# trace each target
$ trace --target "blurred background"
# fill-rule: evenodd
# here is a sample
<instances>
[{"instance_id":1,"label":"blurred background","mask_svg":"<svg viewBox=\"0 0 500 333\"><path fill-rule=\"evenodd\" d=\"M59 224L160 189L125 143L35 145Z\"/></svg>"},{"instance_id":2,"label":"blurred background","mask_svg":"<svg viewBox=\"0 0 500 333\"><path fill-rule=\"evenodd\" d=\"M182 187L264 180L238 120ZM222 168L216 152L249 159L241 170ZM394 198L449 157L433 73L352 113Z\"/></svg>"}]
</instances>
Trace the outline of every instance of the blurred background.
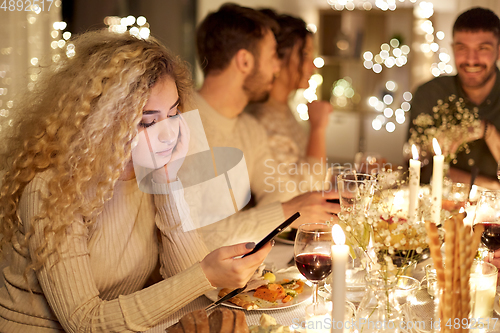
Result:
<instances>
[{"instance_id":1,"label":"blurred background","mask_svg":"<svg viewBox=\"0 0 500 333\"><path fill-rule=\"evenodd\" d=\"M500 0L256 0L233 0L232 2L255 8L272 8L279 12L302 17L308 24L308 28L315 33L317 73L311 78L309 88L298 92L290 98L290 104L303 125L307 127L307 102L316 99L331 101L335 110L330 119L327 137L327 153L330 163L351 163L358 151L376 153L390 164L403 164L403 146L406 140L412 94L418 85L436 76L456 74L451 49L451 31L453 23L460 12L475 6L488 7L500 16ZM60 58L53 50L64 49L69 57L74 50L69 39L72 35L89 30L104 28L119 32L136 34L145 38L151 34L192 65L194 77L198 86L203 78L196 64L194 35L197 24L210 12L216 10L225 0L38 0L28 1L0 0L0 117L8 117L18 91L32 87L36 83L38 67L46 61L58 62Z\"/></svg>"}]
</instances>

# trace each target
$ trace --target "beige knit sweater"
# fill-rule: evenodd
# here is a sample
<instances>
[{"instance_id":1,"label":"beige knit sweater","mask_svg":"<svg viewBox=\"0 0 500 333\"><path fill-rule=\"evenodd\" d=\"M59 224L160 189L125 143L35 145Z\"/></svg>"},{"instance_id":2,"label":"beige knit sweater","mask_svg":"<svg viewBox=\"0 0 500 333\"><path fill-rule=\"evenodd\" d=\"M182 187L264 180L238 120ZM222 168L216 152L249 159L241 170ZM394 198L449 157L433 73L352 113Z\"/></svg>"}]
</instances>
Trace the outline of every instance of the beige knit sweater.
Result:
<instances>
[{"instance_id":1,"label":"beige knit sweater","mask_svg":"<svg viewBox=\"0 0 500 333\"><path fill-rule=\"evenodd\" d=\"M267 133L267 138L272 156L276 161L280 170L286 171L291 178L296 182L297 186L289 186L287 193L289 199L308 191L318 191L324 189L324 182L326 174L326 166L320 159L307 156L306 151L309 138L306 131L298 122L288 105L279 102L270 97L266 103L254 103L247 106L245 111L253 115L265 129Z\"/></svg>"},{"instance_id":2,"label":"beige knit sweater","mask_svg":"<svg viewBox=\"0 0 500 333\"><path fill-rule=\"evenodd\" d=\"M208 142L211 147L234 147L243 151L249 176L251 190L256 199L257 207L238 212L225 219L200 229L200 234L210 250L214 249L220 246L252 241L257 242L285 220L281 203L284 195L277 190L276 183L277 177L270 172L275 168L275 162L270 153L265 130L252 116L244 113L234 118L226 118L210 106L199 94L195 94L195 101L198 108Z\"/></svg>"},{"instance_id":3,"label":"beige knit sweater","mask_svg":"<svg viewBox=\"0 0 500 333\"><path fill-rule=\"evenodd\" d=\"M24 235L20 233L14 237L11 262L3 271L5 286L0 289L0 332L56 332L64 330L68 332L106 332L145 331L202 294L213 288L204 275L199 262L208 252L196 232L183 233L180 227L177 210L173 204L173 195L153 195L141 193L135 179L128 181L118 181L115 187L113 198L105 204L103 212L99 215L92 230L87 230L81 220L76 219L67 232L67 237L62 246L63 254L60 261L54 265L54 258L50 258L46 266L35 274L30 275L27 282L23 278L24 269L30 263L33 251L43 239L42 233L43 223L35 227L35 234L27 250L19 245ZM26 232L30 226L31 217L37 214L40 206L40 192L46 192L47 172L37 176L24 190L18 210ZM144 289L144 285L159 260L164 280ZM157 237L160 230L161 240Z\"/></svg>"}]
</instances>

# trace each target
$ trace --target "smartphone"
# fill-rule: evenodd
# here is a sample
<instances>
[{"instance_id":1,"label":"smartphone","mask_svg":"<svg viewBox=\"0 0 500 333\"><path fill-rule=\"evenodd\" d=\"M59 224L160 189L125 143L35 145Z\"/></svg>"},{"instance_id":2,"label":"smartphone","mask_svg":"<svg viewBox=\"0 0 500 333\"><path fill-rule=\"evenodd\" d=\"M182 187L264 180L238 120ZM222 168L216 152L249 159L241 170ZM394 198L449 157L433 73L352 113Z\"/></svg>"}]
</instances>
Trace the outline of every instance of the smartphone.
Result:
<instances>
[{"instance_id":1,"label":"smartphone","mask_svg":"<svg viewBox=\"0 0 500 333\"><path fill-rule=\"evenodd\" d=\"M242 258L253 254L259 250L266 244L269 242L282 231L290 225L299 217L301 213L297 212L289 218L284 222L281 224L265 237L256 245L252 251L242 256Z\"/></svg>"}]
</instances>

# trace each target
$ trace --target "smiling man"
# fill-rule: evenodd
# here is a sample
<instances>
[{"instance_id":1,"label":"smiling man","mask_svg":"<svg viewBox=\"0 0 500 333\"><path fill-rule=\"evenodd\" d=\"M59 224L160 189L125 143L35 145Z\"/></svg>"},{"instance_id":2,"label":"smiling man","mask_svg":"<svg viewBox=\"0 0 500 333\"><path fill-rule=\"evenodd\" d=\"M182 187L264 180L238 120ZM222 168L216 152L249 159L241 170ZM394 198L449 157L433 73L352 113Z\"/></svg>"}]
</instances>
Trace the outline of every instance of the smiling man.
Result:
<instances>
[{"instance_id":1,"label":"smiling man","mask_svg":"<svg viewBox=\"0 0 500 333\"><path fill-rule=\"evenodd\" d=\"M464 152L457 154L457 163L453 165L450 171L451 178L455 181L468 183L470 179L470 173L473 167L478 167L479 173L476 184L495 189L500 189L500 184L496 179L497 168L496 151L491 151L493 142L488 142L496 140L500 127L500 73L496 65L500 55L500 20L492 11L484 8L476 7L461 14L457 19L453 27L453 50L457 75L438 77L420 86L415 93L411 109L411 123L421 113L431 114L434 107L439 99L444 100L453 95L463 98L466 104L470 109L477 107L481 121L480 137L469 138L470 154L465 154ZM430 180L430 175L423 175L423 181Z\"/></svg>"}]
</instances>

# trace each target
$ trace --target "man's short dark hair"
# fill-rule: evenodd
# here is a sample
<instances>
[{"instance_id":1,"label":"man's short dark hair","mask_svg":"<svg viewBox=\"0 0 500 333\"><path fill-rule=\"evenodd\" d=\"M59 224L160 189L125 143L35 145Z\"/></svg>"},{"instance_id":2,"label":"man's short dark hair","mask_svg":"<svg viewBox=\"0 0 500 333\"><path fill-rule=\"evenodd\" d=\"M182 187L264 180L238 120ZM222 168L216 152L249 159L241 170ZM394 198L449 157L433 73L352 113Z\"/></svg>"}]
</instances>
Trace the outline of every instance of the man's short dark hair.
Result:
<instances>
[{"instance_id":1,"label":"man's short dark hair","mask_svg":"<svg viewBox=\"0 0 500 333\"><path fill-rule=\"evenodd\" d=\"M453 29L453 33L460 31L475 32L479 31L492 32L496 38L500 40L500 20L498 16L492 11L488 9L479 7L475 7L466 11L459 15L454 24Z\"/></svg>"},{"instance_id":2,"label":"man's short dark hair","mask_svg":"<svg viewBox=\"0 0 500 333\"><path fill-rule=\"evenodd\" d=\"M196 37L198 58L204 74L206 75L211 72L224 70L229 64L231 60L238 51L245 48L255 56L259 56L259 50L258 46L267 31L273 31L278 29L277 23L265 15L253 9L229 3L221 6L217 12L210 13L203 21L198 28Z\"/></svg>"}]
</instances>

